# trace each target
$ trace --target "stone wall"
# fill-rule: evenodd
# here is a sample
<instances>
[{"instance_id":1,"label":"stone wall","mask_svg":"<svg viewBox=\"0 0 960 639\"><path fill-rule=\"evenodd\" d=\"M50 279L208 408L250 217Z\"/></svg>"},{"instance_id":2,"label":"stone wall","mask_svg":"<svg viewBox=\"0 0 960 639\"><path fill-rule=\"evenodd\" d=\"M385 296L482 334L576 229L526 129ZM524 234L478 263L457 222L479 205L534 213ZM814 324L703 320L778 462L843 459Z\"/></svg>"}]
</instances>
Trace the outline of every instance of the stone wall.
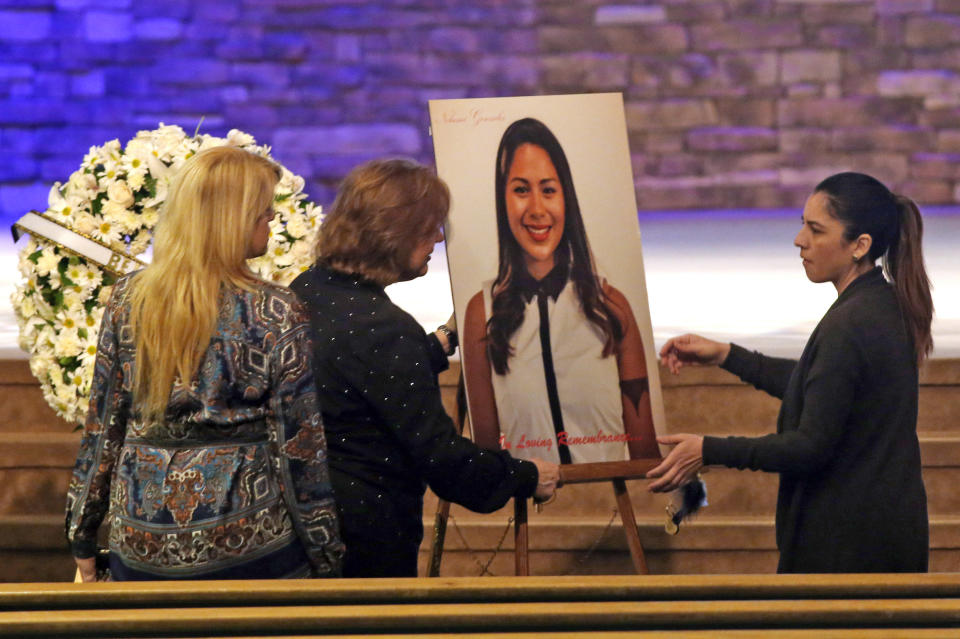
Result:
<instances>
[{"instance_id":1,"label":"stone wall","mask_svg":"<svg viewBox=\"0 0 960 639\"><path fill-rule=\"evenodd\" d=\"M30 208L44 208L49 183L67 178L89 146L117 137L122 140L161 121L180 125L217 134L238 127L273 145L277 158L305 177L314 200L328 204L338 179L354 164L374 156L402 154L431 161L426 105L427 99L608 91L624 93L641 209L797 206L817 180L836 170L853 168L871 172L927 204L960 202L960 3L956 0L572 0L336 0L0 0L0 218L8 223Z\"/></svg>"}]
</instances>

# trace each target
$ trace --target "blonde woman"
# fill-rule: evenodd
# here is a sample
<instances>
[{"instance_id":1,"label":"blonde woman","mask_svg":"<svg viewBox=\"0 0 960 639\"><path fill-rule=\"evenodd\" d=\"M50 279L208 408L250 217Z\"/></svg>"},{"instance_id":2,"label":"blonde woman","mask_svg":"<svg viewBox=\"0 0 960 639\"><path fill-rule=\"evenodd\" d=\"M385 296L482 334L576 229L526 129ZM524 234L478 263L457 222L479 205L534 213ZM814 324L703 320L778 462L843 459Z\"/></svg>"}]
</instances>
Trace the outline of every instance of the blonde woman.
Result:
<instances>
[{"instance_id":1,"label":"blonde woman","mask_svg":"<svg viewBox=\"0 0 960 639\"><path fill-rule=\"evenodd\" d=\"M196 154L175 177L155 234L153 264L117 282L103 318L88 417L67 499L66 532L83 581L95 580L94 552L98 529L105 517L109 523L110 570L115 580L278 578L339 575L342 551L326 460L326 445L314 384L308 319L292 292L260 280L246 267L246 260L265 252L278 169L271 161L239 149L223 146Z\"/></svg>"}]
</instances>

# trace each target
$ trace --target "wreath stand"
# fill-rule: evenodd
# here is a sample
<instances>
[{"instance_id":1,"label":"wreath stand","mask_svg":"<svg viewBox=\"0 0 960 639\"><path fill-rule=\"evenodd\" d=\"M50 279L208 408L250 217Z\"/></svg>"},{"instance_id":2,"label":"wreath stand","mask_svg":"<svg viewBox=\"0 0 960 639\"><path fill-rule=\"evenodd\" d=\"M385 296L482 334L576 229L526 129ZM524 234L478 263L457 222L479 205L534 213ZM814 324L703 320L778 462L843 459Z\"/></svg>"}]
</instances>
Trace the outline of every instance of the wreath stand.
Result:
<instances>
[{"instance_id":1,"label":"wreath stand","mask_svg":"<svg viewBox=\"0 0 960 639\"><path fill-rule=\"evenodd\" d=\"M661 459L639 459L630 461L560 465L560 484L591 483L602 481L611 481L631 557L636 574L649 574L644 552L639 536L632 504L625 480L644 478L646 472L660 463ZM515 572L516 576L529 576L529 540L527 499L514 498ZM434 532L428 576L437 577L439 573L450 503L441 499L438 504L434 525Z\"/></svg>"}]
</instances>

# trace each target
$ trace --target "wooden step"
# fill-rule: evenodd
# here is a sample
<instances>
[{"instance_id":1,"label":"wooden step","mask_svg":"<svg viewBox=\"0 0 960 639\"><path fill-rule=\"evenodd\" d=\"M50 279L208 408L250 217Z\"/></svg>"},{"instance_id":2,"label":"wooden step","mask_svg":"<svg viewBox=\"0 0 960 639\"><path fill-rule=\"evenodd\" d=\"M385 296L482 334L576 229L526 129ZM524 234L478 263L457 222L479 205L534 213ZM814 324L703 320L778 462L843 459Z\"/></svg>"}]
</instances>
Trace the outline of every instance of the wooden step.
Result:
<instances>
[{"instance_id":1,"label":"wooden step","mask_svg":"<svg viewBox=\"0 0 960 639\"><path fill-rule=\"evenodd\" d=\"M815 631L821 636L833 636L833 631L888 630L888 635L843 633L837 636L943 636L923 630L953 630L960 622L960 578L956 575L740 575L703 577L557 577L539 578L319 580L96 584L32 584L0 586L0 634L16 636L104 637L183 636L312 636L329 633L345 636L436 635L440 633L482 633L486 636L616 636L624 632L671 633L664 636L717 636L716 631L741 633L727 636L790 636L797 631Z\"/></svg>"},{"instance_id":2,"label":"wooden step","mask_svg":"<svg viewBox=\"0 0 960 639\"><path fill-rule=\"evenodd\" d=\"M951 628L960 623L960 599L880 600L695 601L584 602L480 603L338 606L255 606L240 608L179 608L60 610L53 616L44 612L0 612L0 634L22 637L44 636L73 637L149 637L176 635L215 637L231 637L241 633L270 636L280 627L287 633L384 633L515 631L542 632L546 631L672 629L764 629L770 633L790 628L927 627Z\"/></svg>"}]
</instances>

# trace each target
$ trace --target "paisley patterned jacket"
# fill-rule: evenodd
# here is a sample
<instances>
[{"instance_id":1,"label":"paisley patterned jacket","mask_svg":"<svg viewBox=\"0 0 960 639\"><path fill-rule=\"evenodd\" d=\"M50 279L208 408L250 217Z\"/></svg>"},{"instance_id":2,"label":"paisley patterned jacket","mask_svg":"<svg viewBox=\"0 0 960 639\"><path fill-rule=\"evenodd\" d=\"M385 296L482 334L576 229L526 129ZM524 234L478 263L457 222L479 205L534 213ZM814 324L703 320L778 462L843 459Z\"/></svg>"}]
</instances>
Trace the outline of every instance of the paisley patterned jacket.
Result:
<instances>
[{"instance_id":1,"label":"paisley patterned jacket","mask_svg":"<svg viewBox=\"0 0 960 639\"><path fill-rule=\"evenodd\" d=\"M225 289L221 297L217 327L193 383L175 382L163 423L145 423L130 397L137 362L125 294L131 278L127 275L116 284L102 322L87 420L67 498L66 533L75 557L90 557L95 551L97 532L105 517L109 522L110 565L115 579L189 579L272 578L339 575L343 551L327 466L327 449L314 381L308 319L297 297L287 289L263 283L251 290Z\"/></svg>"}]
</instances>

